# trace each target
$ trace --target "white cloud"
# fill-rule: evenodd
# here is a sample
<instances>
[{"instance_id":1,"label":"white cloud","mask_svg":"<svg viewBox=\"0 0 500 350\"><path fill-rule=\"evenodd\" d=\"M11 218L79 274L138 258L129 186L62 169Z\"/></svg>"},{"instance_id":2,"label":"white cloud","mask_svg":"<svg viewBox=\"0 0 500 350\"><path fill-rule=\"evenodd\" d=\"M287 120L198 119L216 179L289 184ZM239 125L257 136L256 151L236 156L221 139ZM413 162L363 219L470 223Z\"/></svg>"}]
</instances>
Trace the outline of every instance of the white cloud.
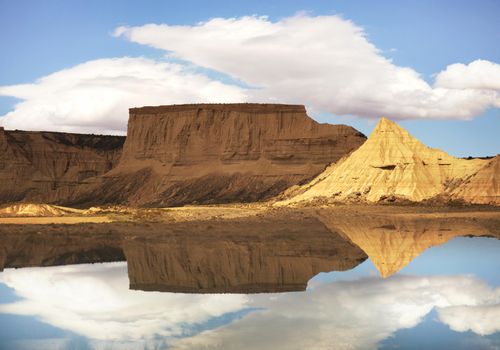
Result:
<instances>
[{"instance_id":1,"label":"white cloud","mask_svg":"<svg viewBox=\"0 0 500 350\"><path fill-rule=\"evenodd\" d=\"M438 74L436 78L436 87L455 89L481 89L500 90L500 65L484 60L476 60L467 65L461 64L459 63L450 65L443 71Z\"/></svg>"},{"instance_id":2,"label":"white cloud","mask_svg":"<svg viewBox=\"0 0 500 350\"><path fill-rule=\"evenodd\" d=\"M15 106L14 110L0 118L0 124L9 129L40 130L55 130L72 132L125 133L128 117L128 108L137 106L197 102L231 102L245 99L242 89L215 81L182 65L155 61L143 58L112 58L91 61L45 76L34 83L0 87L0 95L13 96L24 100Z\"/></svg>"},{"instance_id":3,"label":"white cloud","mask_svg":"<svg viewBox=\"0 0 500 350\"><path fill-rule=\"evenodd\" d=\"M83 265L74 265L42 268L6 269L0 275L0 281L12 288L23 300L9 304L0 304L0 312L34 316L46 323L94 339L138 340L151 338L155 335L164 336L178 336L189 330L189 325L204 322L228 312L237 311L245 307L247 296L240 295L207 294L203 295L145 292L129 290L126 262L118 263Z\"/></svg>"},{"instance_id":4,"label":"white cloud","mask_svg":"<svg viewBox=\"0 0 500 350\"><path fill-rule=\"evenodd\" d=\"M413 118L436 118L469 119L481 114L488 107L500 107L499 76L500 64L479 60L466 65L454 63L438 74L434 86L428 84L413 68L397 66L369 41L363 29L352 22L337 16L319 16L297 15L274 22L265 17L218 18L192 25L149 24L136 27L118 27L114 34L138 43L166 50L167 60L174 59L181 63L171 63L140 58L113 58L90 61L43 77L33 83L0 87L0 95L17 97L23 100L0 120L0 124L10 129L51 130L104 133L125 133L129 107L178 103L209 102L268 102L305 104L310 114L327 113L372 118L384 115L394 119ZM232 77L253 88L247 89L217 80L217 74L205 74L199 67L207 68Z\"/></svg>"},{"instance_id":5,"label":"white cloud","mask_svg":"<svg viewBox=\"0 0 500 350\"><path fill-rule=\"evenodd\" d=\"M318 16L297 15L274 22L265 17L217 18L191 26L161 25L152 24L136 27L118 27L115 32L115 36L123 36L134 42L147 45L167 51L168 56L183 60L227 74L260 89L252 90L251 100L305 103L313 112L326 112L342 115L346 114L367 117L389 116L393 118L450 118L467 119L482 113L485 109L499 103L499 93L491 87L497 86L475 77L490 75L491 71L500 69L498 64L485 61L476 61L468 66L470 81L476 79L475 83L466 85L445 84L447 71L456 69L451 66L440 76L439 84L433 87L423 80L414 69L396 66L380 52L367 38L363 29L353 23L338 16Z\"/></svg>"}]
</instances>

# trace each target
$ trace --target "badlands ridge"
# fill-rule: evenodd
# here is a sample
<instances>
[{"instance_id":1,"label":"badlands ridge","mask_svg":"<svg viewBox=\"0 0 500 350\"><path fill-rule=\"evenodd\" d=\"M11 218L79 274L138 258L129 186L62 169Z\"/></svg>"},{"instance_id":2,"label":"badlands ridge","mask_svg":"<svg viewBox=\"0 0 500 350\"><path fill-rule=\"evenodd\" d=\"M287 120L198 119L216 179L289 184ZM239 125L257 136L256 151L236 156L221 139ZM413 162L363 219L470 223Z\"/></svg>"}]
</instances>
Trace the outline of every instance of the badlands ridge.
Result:
<instances>
[{"instance_id":1,"label":"badlands ridge","mask_svg":"<svg viewBox=\"0 0 500 350\"><path fill-rule=\"evenodd\" d=\"M352 127L317 123L307 115L304 106L268 104L191 104L130 109L127 137L86 135L44 132L7 131L0 127L0 203L45 203L85 208L96 205L117 205L141 207L166 207L196 204L259 202L279 198L275 206L305 205L335 202L453 202L500 205L499 156L491 159L457 159L442 151L427 147L390 120L382 118L368 139ZM50 212L50 207L39 210Z\"/></svg>"}]
</instances>

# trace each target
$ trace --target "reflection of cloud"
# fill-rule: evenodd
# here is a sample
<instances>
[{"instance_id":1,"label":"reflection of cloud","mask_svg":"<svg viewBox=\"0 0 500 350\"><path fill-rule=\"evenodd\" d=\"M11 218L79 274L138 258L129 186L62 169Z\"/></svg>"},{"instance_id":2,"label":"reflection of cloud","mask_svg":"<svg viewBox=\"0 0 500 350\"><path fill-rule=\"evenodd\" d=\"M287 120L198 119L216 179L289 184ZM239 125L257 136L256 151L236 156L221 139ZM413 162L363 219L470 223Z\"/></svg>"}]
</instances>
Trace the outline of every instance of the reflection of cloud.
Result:
<instances>
[{"instance_id":1,"label":"reflection of cloud","mask_svg":"<svg viewBox=\"0 0 500 350\"><path fill-rule=\"evenodd\" d=\"M244 295L195 295L132 291L128 287L126 263L110 263L112 264L77 265L43 268L29 268L14 270L7 269L0 276L0 281L12 288L23 300L13 303L0 305L0 312L34 316L54 326L81 334L88 337L100 339L138 339L155 335L169 336L182 334L186 329L186 325L206 322L213 317L240 310L244 307L247 299Z\"/></svg>"},{"instance_id":2,"label":"reflection of cloud","mask_svg":"<svg viewBox=\"0 0 500 350\"><path fill-rule=\"evenodd\" d=\"M121 343L123 349L138 348L138 341L146 337L146 344L154 344L153 336L183 336L196 334L189 338L177 339L173 346L179 349L215 348L219 349L329 349L333 346L337 349L372 349L381 341L391 336L398 330L415 327L435 307L441 321L457 331L471 330L482 335L500 331L500 288L492 288L485 283L471 276L396 276L386 280L367 278L318 284L304 293L264 294L250 296L229 294L206 295L129 291L125 263L104 264L6 270L0 276L0 280L16 291L23 301L0 305L0 312L35 316L52 325L95 339L113 339L113 348ZM207 324L216 317L250 307L261 309L223 326L198 333L194 324ZM105 343L92 341L92 345Z\"/></svg>"},{"instance_id":3,"label":"reflection of cloud","mask_svg":"<svg viewBox=\"0 0 500 350\"><path fill-rule=\"evenodd\" d=\"M259 313L254 313L226 327L204 332L190 338L180 340L175 346L179 349L218 348L261 349L304 349L308 348L323 349L374 349L377 343L401 329L414 327L436 306L441 314L460 306L488 309L492 317L497 311L500 300L500 288L492 289L484 283L472 277L419 277L399 276L385 281L377 279L362 279L357 281L337 282L320 286L306 293L292 293L271 298L260 296L255 296L251 302L268 309ZM474 322L461 329L498 329L500 319L478 317L463 320Z\"/></svg>"},{"instance_id":4,"label":"reflection of cloud","mask_svg":"<svg viewBox=\"0 0 500 350\"><path fill-rule=\"evenodd\" d=\"M450 328L456 331L462 332L470 330L481 335L488 335L500 331L500 305L497 294L496 304L491 305L455 306L445 308L439 310L439 317L442 322L448 324Z\"/></svg>"}]
</instances>

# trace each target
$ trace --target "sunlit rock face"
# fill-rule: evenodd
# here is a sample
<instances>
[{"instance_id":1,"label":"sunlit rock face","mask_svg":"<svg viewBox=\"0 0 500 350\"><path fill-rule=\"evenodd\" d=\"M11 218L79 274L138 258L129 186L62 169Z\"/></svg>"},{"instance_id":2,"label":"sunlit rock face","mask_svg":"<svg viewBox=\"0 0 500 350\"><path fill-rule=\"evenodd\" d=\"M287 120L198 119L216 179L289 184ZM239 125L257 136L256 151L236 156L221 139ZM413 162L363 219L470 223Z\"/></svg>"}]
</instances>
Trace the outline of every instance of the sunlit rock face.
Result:
<instances>
[{"instance_id":1,"label":"sunlit rock face","mask_svg":"<svg viewBox=\"0 0 500 350\"><path fill-rule=\"evenodd\" d=\"M125 138L117 136L87 135L49 132L11 131L0 128L0 203L5 203L17 201L52 203L64 202L89 178L101 175L110 170L117 162L120 156L122 146Z\"/></svg>"},{"instance_id":2,"label":"sunlit rock face","mask_svg":"<svg viewBox=\"0 0 500 350\"><path fill-rule=\"evenodd\" d=\"M362 249L369 257L378 270L381 276L385 278L395 274L430 247L442 244L456 237L463 236L495 236L500 237L500 232L494 228L476 221L458 218L413 218L409 215L375 216L366 217L361 215L357 216L333 216L326 210L318 211L318 217L328 227L351 241ZM492 225L500 225L497 219Z\"/></svg>"},{"instance_id":3,"label":"sunlit rock face","mask_svg":"<svg viewBox=\"0 0 500 350\"><path fill-rule=\"evenodd\" d=\"M271 197L291 186L309 179L321 172L329 164L336 161L362 144L366 138L352 127L341 125L320 124L307 116L304 106L271 104L194 104L136 108L130 109L127 137L121 159L117 167L100 179L85 193L74 199L81 202L127 203L137 205L178 205L195 202L202 203L256 201Z\"/></svg>"},{"instance_id":4,"label":"sunlit rock face","mask_svg":"<svg viewBox=\"0 0 500 350\"><path fill-rule=\"evenodd\" d=\"M282 205L322 198L344 201L349 200L375 202L387 199L404 199L414 201L420 201L442 195L450 185L476 173L488 161L481 159L457 159L440 150L430 148L424 145L402 128L386 118L382 118L372 133L363 145L347 157L330 166L313 180L302 187L301 193L282 203Z\"/></svg>"},{"instance_id":5,"label":"sunlit rock face","mask_svg":"<svg viewBox=\"0 0 500 350\"><path fill-rule=\"evenodd\" d=\"M280 292L305 290L310 279L320 272L349 270L353 268L366 259L366 255L356 246L338 235L329 231L317 220L306 220L308 228L298 222L288 223L284 220L261 224L257 235L243 226L238 228L238 233L223 232L223 228L214 227L209 232L175 237L146 240L139 238L125 242L124 250L127 260L131 289L179 292L214 293L222 292L237 293Z\"/></svg>"},{"instance_id":6,"label":"sunlit rock face","mask_svg":"<svg viewBox=\"0 0 500 350\"><path fill-rule=\"evenodd\" d=\"M500 156L497 156L489 161L475 173L468 177L464 178L460 184L454 188L450 188L449 192L452 198L472 203L483 204L491 204L500 205Z\"/></svg>"}]
</instances>

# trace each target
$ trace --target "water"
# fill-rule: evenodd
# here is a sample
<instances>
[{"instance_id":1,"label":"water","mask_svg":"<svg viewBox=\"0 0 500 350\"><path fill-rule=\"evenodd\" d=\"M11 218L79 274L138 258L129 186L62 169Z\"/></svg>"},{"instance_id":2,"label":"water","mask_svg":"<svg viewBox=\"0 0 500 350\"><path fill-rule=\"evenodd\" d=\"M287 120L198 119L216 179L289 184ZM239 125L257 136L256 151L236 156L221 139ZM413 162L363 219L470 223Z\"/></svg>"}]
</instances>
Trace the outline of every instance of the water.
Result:
<instances>
[{"instance_id":1,"label":"water","mask_svg":"<svg viewBox=\"0 0 500 350\"><path fill-rule=\"evenodd\" d=\"M394 229L385 225L384 232L390 231L390 243L383 234L374 242L375 231L371 232L369 244L357 237L358 243L372 254L373 258L360 258L357 247L348 248L338 241L332 242L339 250L318 249L324 240L289 241L272 247L272 253L259 248L262 242L233 246L226 240L211 244L193 241L186 246L189 252L217 247L215 251L206 256L202 254L158 255L163 246L124 249L130 268L125 261L41 267L6 268L0 275L0 349L347 349L500 349L500 239L480 237L468 238L450 236L446 243L441 236L432 244L427 240L424 248L415 243L415 231L408 235L408 240L397 240L400 250L394 249ZM166 260L181 267L171 270L153 267L155 261L161 265ZM221 294L210 292L221 288L240 292ZM252 251L253 263L246 266L247 251ZM217 268L230 264L235 267L216 272ZM185 293L165 292L169 289L189 291ZM327 268L346 271L316 272ZM308 289L301 291L304 278ZM263 290L276 292L257 293Z\"/></svg>"}]
</instances>

